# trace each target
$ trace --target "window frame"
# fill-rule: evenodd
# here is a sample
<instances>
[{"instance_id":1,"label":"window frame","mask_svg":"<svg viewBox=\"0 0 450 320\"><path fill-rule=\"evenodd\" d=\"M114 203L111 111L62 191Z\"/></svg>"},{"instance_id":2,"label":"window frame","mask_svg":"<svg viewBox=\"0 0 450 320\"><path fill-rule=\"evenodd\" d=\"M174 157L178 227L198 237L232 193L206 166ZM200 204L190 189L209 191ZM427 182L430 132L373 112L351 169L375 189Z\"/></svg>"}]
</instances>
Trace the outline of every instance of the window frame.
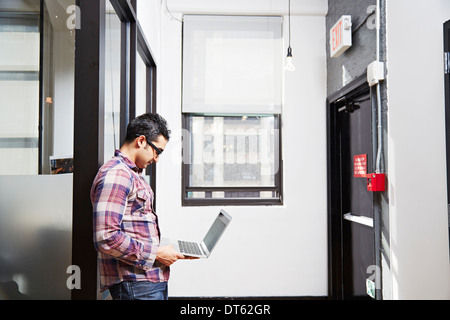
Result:
<instances>
[{"instance_id":1,"label":"window frame","mask_svg":"<svg viewBox=\"0 0 450 320\"><path fill-rule=\"evenodd\" d=\"M281 114L273 114L274 120L274 129L279 132L276 148L278 149L278 159L275 160L279 163L278 169L274 175L274 182L275 186L271 187L263 186L250 186L246 187L242 186L237 187L217 186L199 187L189 186L190 174L190 164L182 161L182 206L209 206L232 205L240 206L269 205L283 205L283 182L282 175L283 169L281 119ZM275 198L258 198L260 199L241 197L243 198L188 198L188 192L218 192L254 192L269 191L276 192L278 196ZM190 116L207 116L202 114L186 113L182 113L182 126L183 132L190 132ZM187 152L190 150L190 139L183 139L182 145L183 151L183 159L190 158ZM233 115L223 114L217 114L216 116L224 117Z\"/></svg>"}]
</instances>

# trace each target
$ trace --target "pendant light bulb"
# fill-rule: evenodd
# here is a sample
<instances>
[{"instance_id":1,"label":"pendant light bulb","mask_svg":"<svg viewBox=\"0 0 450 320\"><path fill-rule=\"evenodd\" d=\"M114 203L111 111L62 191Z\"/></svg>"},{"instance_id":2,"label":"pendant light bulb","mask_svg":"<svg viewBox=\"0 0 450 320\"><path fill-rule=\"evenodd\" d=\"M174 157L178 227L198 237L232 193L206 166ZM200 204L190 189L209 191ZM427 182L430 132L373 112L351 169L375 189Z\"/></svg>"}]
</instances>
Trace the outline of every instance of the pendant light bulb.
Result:
<instances>
[{"instance_id":1,"label":"pendant light bulb","mask_svg":"<svg viewBox=\"0 0 450 320\"><path fill-rule=\"evenodd\" d=\"M292 50L290 45L291 41L291 24L290 19L291 15L290 4L290 0L289 1L288 11L289 25L289 45L288 47L286 61L285 70L290 71L294 71L295 69L295 67L293 63L292 62Z\"/></svg>"},{"instance_id":2,"label":"pendant light bulb","mask_svg":"<svg viewBox=\"0 0 450 320\"><path fill-rule=\"evenodd\" d=\"M290 46L289 45L288 50L286 60L285 70L290 71L295 71L295 67L293 63L292 62L292 50Z\"/></svg>"}]
</instances>

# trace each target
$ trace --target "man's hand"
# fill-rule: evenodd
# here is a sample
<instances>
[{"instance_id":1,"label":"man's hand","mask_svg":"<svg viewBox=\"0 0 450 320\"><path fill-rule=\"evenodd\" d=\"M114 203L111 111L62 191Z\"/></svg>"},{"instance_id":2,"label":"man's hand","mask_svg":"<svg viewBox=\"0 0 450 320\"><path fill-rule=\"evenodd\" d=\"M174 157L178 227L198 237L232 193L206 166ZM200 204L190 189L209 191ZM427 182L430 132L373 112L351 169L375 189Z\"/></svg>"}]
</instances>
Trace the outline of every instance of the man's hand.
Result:
<instances>
[{"instance_id":1,"label":"man's hand","mask_svg":"<svg viewBox=\"0 0 450 320\"><path fill-rule=\"evenodd\" d=\"M172 245L167 245L163 246L159 246L157 254L156 259L157 260L161 263L167 266L169 266L179 259L185 259L184 255L177 251L176 251Z\"/></svg>"},{"instance_id":2,"label":"man's hand","mask_svg":"<svg viewBox=\"0 0 450 320\"><path fill-rule=\"evenodd\" d=\"M156 258L159 262L167 266L169 266L179 259L185 259L189 260L200 259L196 257L186 256L185 256L176 250L175 250L173 246L169 244L170 245L160 246L158 250Z\"/></svg>"}]
</instances>

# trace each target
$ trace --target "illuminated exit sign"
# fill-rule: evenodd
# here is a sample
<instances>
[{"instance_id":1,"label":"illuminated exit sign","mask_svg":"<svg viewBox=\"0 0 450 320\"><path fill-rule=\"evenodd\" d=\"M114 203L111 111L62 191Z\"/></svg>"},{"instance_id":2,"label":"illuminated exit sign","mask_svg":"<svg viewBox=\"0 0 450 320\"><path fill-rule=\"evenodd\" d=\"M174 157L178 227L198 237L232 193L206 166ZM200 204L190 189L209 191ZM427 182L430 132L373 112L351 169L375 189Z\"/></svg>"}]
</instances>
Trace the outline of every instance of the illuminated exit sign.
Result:
<instances>
[{"instance_id":1,"label":"illuminated exit sign","mask_svg":"<svg viewBox=\"0 0 450 320\"><path fill-rule=\"evenodd\" d=\"M330 56L333 58L338 57L350 47L352 46L352 29L351 31L352 24L350 15L343 15L330 30Z\"/></svg>"}]
</instances>

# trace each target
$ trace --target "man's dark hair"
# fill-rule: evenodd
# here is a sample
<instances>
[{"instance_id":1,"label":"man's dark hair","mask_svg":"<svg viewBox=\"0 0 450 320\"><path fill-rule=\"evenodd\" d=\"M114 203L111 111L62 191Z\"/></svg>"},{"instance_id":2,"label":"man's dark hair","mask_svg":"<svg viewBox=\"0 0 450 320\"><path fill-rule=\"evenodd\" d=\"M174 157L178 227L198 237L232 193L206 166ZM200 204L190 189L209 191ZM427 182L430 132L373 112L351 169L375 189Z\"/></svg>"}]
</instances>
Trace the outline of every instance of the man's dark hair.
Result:
<instances>
[{"instance_id":1,"label":"man's dark hair","mask_svg":"<svg viewBox=\"0 0 450 320\"><path fill-rule=\"evenodd\" d=\"M157 141L158 136L162 135L168 142L170 138L170 131L167 127L167 123L165 119L159 115L155 114L146 113L137 117L130 122L127 127L127 132L125 140L126 143L130 143L140 135L144 135L148 141Z\"/></svg>"}]
</instances>

